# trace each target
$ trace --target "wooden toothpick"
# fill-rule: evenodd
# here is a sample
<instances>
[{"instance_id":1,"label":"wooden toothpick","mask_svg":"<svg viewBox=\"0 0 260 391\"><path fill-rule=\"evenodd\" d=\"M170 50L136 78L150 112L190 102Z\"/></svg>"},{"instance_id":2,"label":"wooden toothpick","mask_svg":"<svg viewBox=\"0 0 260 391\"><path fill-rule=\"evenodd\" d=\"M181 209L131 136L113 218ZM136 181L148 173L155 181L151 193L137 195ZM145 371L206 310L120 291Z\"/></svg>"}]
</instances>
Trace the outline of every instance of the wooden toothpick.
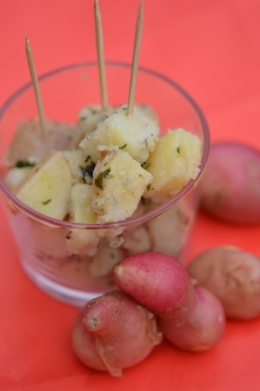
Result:
<instances>
[{"instance_id":1,"label":"wooden toothpick","mask_svg":"<svg viewBox=\"0 0 260 391\"><path fill-rule=\"evenodd\" d=\"M49 137L48 136L46 128L46 123L44 111L43 106L39 84L33 58L32 49L28 38L26 35L25 39L26 45L26 53L28 64L29 69L33 86L34 90L35 97L37 105L40 124L42 132L42 136L45 138Z\"/></svg>"},{"instance_id":2,"label":"wooden toothpick","mask_svg":"<svg viewBox=\"0 0 260 391\"><path fill-rule=\"evenodd\" d=\"M131 115L133 113L134 103L136 84L138 68L139 57L140 51L141 41L143 22L143 0L141 0L136 24L135 37L133 54L131 72L130 85L128 98L127 115Z\"/></svg>"},{"instance_id":3,"label":"wooden toothpick","mask_svg":"<svg viewBox=\"0 0 260 391\"><path fill-rule=\"evenodd\" d=\"M107 93L106 78L105 69L104 48L103 39L102 26L100 10L98 0L94 0L94 12L95 22L96 40L96 44L98 60L99 75L100 83L100 90L101 96L102 110L106 109L107 105Z\"/></svg>"}]
</instances>

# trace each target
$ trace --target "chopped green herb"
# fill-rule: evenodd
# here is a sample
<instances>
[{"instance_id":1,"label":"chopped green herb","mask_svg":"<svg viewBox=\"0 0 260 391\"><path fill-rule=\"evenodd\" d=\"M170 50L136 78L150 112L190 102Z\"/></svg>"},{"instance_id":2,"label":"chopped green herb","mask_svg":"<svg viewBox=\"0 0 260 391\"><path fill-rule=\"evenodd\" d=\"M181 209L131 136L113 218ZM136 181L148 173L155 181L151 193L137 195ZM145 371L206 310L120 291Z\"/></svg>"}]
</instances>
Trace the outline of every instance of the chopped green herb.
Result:
<instances>
[{"instance_id":1,"label":"chopped green herb","mask_svg":"<svg viewBox=\"0 0 260 391\"><path fill-rule=\"evenodd\" d=\"M151 183L149 183L146 188L147 188L148 193L151 189Z\"/></svg>"},{"instance_id":2,"label":"chopped green herb","mask_svg":"<svg viewBox=\"0 0 260 391\"><path fill-rule=\"evenodd\" d=\"M42 202L43 205L46 205L51 202L51 199L49 199L47 200Z\"/></svg>"},{"instance_id":3,"label":"chopped green herb","mask_svg":"<svg viewBox=\"0 0 260 391\"><path fill-rule=\"evenodd\" d=\"M150 165L150 163L147 163L147 161L141 164L141 166L142 168L147 169L148 169L148 168Z\"/></svg>"},{"instance_id":4,"label":"chopped green herb","mask_svg":"<svg viewBox=\"0 0 260 391\"><path fill-rule=\"evenodd\" d=\"M27 167L31 167L35 166L35 163L32 163L28 161L20 160L16 162L16 167L19 168Z\"/></svg>"},{"instance_id":5,"label":"chopped green herb","mask_svg":"<svg viewBox=\"0 0 260 391\"><path fill-rule=\"evenodd\" d=\"M109 174L111 170L110 168L109 168L104 171L99 173L96 178L95 181L95 185L101 189L103 190L103 181Z\"/></svg>"},{"instance_id":6,"label":"chopped green herb","mask_svg":"<svg viewBox=\"0 0 260 391\"><path fill-rule=\"evenodd\" d=\"M118 148L121 149L121 150L125 148L127 145L127 143L126 143L122 146Z\"/></svg>"},{"instance_id":7,"label":"chopped green herb","mask_svg":"<svg viewBox=\"0 0 260 391\"><path fill-rule=\"evenodd\" d=\"M85 117L80 117L80 121L82 121L86 120L87 117L83 116Z\"/></svg>"},{"instance_id":8,"label":"chopped green herb","mask_svg":"<svg viewBox=\"0 0 260 391\"><path fill-rule=\"evenodd\" d=\"M87 163L90 158L91 158L89 154L85 160L85 163Z\"/></svg>"},{"instance_id":9,"label":"chopped green herb","mask_svg":"<svg viewBox=\"0 0 260 391\"><path fill-rule=\"evenodd\" d=\"M103 177L106 178L109 174L111 170L111 168L109 168L104 171L103 172Z\"/></svg>"},{"instance_id":10,"label":"chopped green herb","mask_svg":"<svg viewBox=\"0 0 260 391\"><path fill-rule=\"evenodd\" d=\"M182 148L181 147L177 147L177 153L180 154Z\"/></svg>"}]
</instances>

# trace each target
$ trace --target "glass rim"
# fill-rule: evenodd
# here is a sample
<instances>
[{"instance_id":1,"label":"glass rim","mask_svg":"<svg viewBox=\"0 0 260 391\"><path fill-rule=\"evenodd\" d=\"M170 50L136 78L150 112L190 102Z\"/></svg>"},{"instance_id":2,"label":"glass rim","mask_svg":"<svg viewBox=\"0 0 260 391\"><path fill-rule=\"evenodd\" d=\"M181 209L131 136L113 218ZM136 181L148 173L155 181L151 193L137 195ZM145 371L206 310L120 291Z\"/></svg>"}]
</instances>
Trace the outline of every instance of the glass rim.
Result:
<instances>
[{"instance_id":1,"label":"glass rim","mask_svg":"<svg viewBox=\"0 0 260 391\"><path fill-rule=\"evenodd\" d=\"M68 221L55 219L40 213L32 209L17 198L6 186L2 179L0 177L0 188L3 192L14 204L17 208L23 211L26 215L30 216L34 219L45 223L51 225L62 228L94 229L97 230L122 227L132 225L139 224L148 220L164 212L179 200L191 190L202 174L208 157L210 141L209 129L205 116L197 103L182 87L173 80L163 74L149 68L141 66L140 65L137 72L144 72L163 80L179 92L189 103L194 109L200 120L204 137L204 147L200 167L200 171L195 180L191 179L185 187L175 195L154 209L137 217L131 217L127 219L116 222L92 224L73 223ZM82 67L93 67L98 65L97 61L91 61L89 62L85 62L73 63L65 66L59 67L38 76L38 80L40 81L60 73ZM10 105L23 93L27 90L32 87L32 82L29 81L16 90L3 104L0 108L0 122ZM115 67L131 68L131 64L118 61L106 61L106 66Z\"/></svg>"}]
</instances>

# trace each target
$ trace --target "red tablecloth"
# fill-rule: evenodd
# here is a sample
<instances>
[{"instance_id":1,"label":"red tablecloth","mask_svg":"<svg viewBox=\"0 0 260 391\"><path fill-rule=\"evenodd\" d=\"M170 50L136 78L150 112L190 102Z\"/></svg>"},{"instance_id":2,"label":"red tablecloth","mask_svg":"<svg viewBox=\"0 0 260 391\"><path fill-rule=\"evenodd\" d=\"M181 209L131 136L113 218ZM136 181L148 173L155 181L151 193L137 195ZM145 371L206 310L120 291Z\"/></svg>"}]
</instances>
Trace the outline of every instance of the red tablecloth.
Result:
<instances>
[{"instance_id":1,"label":"red tablecloth","mask_svg":"<svg viewBox=\"0 0 260 391\"><path fill-rule=\"evenodd\" d=\"M244 391L260 389L260 320L245 322L228 321L225 335L219 344L208 352L198 353L181 352L164 341L143 363L124 371L124 376L121 380L89 369L80 364L71 351L69 336L71 324L77 310L51 299L36 288L23 273L19 266L14 243L1 206L0 244L1 248L0 301L0 391L39 391L120 390L203 391ZM256 0L145 0L145 17L140 64L157 70L176 80L196 99L208 119L212 140L232 139L245 141L260 148L260 2ZM0 106L17 87L29 80L24 48L24 37L27 33L32 43L38 74L68 63L96 59L92 0L55 0L35 1L2 0L0 16ZM106 58L111 60L131 61L135 21L139 1L100 0L103 22ZM260 227L238 227L217 222L203 215L199 215L192 238L192 256L202 250L218 244L229 243L259 254Z\"/></svg>"}]
</instances>

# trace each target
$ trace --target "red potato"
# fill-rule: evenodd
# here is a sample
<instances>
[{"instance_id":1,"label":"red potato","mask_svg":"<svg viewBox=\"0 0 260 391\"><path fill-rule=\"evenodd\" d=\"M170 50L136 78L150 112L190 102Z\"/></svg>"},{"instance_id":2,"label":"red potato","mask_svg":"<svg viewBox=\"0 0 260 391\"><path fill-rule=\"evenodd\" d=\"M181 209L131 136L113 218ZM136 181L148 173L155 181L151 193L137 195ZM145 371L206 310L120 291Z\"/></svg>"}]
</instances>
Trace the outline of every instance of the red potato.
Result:
<instances>
[{"instance_id":1,"label":"red potato","mask_svg":"<svg viewBox=\"0 0 260 391\"><path fill-rule=\"evenodd\" d=\"M194 287L192 282L185 268L172 258L163 254L147 252L147 253L138 254L127 258L116 267L114 273L114 282L124 291L150 310L156 313L159 318L159 326L165 337L176 346L186 350L205 350L210 348L218 342L223 334L225 326L225 316L223 308L218 299L211 293L204 288Z\"/></svg>"},{"instance_id":2,"label":"red potato","mask_svg":"<svg viewBox=\"0 0 260 391\"><path fill-rule=\"evenodd\" d=\"M158 330L155 316L130 297L123 292L115 290L89 302L84 309L80 311L75 320L72 329L72 346L77 356L83 363L92 368L102 371L107 371L114 376L122 376L122 369L135 365L145 359L151 352L155 345L159 344L162 339L162 335Z\"/></svg>"},{"instance_id":3,"label":"red potato","mask_svg":"<svg viewBox=\"0 0 260 391\"><path fill-rule=\"evenodd\" d=\"M195 279L197 283L213 292L221 302L227 317L242 320L253 319L260 316L260 261L258 257L234 247L228 246L219 246L205 251L201 253L193 260L189 266L188 271L191 277Z\"/></svg>"},{"instance_id":4,"label":"red potato","mask_svg":"<svg viewBox=\"0 0 260 391\"><path fill-rule=\"evenodd\" d=\"M240 224L253 224L260 223L260 151L241 143L229 142L221 142L212 145L207 164L201 183L201 208L206 212L215 217L228 222Z\"/></svg>"}]
</instances>

